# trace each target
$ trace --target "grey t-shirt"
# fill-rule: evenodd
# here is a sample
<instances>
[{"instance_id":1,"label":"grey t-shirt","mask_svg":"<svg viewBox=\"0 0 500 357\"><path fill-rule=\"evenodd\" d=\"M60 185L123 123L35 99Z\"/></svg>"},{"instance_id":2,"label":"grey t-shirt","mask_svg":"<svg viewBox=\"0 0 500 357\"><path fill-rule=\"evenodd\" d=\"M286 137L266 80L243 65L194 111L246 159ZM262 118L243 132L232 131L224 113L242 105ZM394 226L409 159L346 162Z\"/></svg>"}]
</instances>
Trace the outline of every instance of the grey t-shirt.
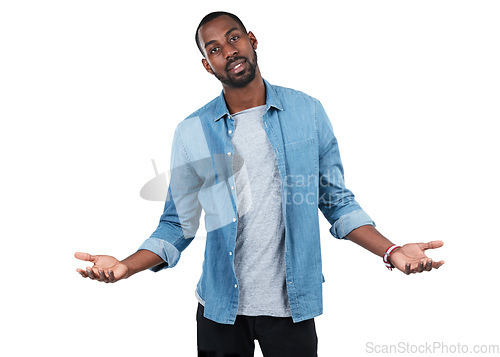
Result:
<instances>
[{"instance_id":1,"label":"grey t-shirt","mask_svg":"<svg viewBox=\"0 0 500 357\"><path fill-rule=\"evenodd\" d=\"M238 223L234 262L239 288L239 299L238 314L251 316L264 315L282 317L291 316L286 287L284 250L285 234L281 203L281 181L275 154L263 126L263 116L267 107L263 105L234 114L235 128L232 143L234 148L233 165L235 177L238 212Z\"/></svg>"},{"instance_id":2,"label":"grey t-shirt","mask_svg":"<svg viewBox=\"0 0 500 357\"><path fill-rule=\"evenodd\" d=\"M233 170L235 179L238 213L238 221L234 260L235 271L239 289L239 303L237 314L251 316L265 315L279 317L289 317L291 314L286 287L284 250L285 234L281 202L281 181L275 154L263 126L263 115L266 109L265 105L244 110L233 115L235 127L232 139L233 149ZM204 305L204 301L196 294L198 301Z\"/></svg>"}]
</instances>

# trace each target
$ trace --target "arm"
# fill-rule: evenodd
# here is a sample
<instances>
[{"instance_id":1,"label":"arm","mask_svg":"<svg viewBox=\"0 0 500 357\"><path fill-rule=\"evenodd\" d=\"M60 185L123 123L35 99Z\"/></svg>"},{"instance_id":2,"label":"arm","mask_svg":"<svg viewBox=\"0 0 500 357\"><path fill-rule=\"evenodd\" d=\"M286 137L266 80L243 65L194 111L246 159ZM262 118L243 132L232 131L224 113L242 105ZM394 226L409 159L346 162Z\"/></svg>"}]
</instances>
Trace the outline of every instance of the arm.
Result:
<instances>
[{"instance_id":1,"label":"arm","mask_svg":"<svg viewBox=\"0 0 500 357\"><path fill-rule=\"evenodd\" d=\"M121 262L127 267L128 273L128 277L133 275L144 270L149 269L159 264L163 263L163 259L156 254L148 250L141 249L131 255Z\"/></svg>"},{"instance_id":2,"label":"arm","mask_svg":"<svg viewBox=\"0 0 500 357\"><path fill-rule=\"evenodd\" d=\"M374 254L382 257L388 248L394 244L376 230L376 228L370 225L366 225L355 229L348 234L346 238L368 250Z\"/></svg>"},{"instance_id":3,"label":"arm","mask_svg":"<svg viewBox=\"0 0 500 357\"><path fill-rule=\"evenodd\" d=\"M318 207L331 225L330 232L335 238L343 239L354 230L360 227L369 225L374 226L374 222L355 200L354 195L350 190L346 188L344 181L344 171L340 156L338 143L333 131L331 123L323 107L319 101L315 101L314 114L316 121L318 137L319 171L319 190Z\"/></svg>"},{"instance_id":4,"label":"arm","mask_svg":"<svg viewBox=\"0 0 500 357\"><path fill-rule=\"evenodd\" d=\"M127 278L140 271L149 269L155 272L165 268L175 266L179 260L181 252L186 248L193 239L198 228L201 211L201 206L198 200L198 193L202 183L187 155L180 136L179 129L176 129L172 146L171 159L171 177L163 213L158 226L148 239L146 239L136 252L122 261L107 255L93 255L86 253L75 253L75 258L94 263L94 267L89 267L85 270L77 269L81 276L108 283Z\"/></svg>"},{"instance_id":5,"label":"arm","mask_svg":"<svg viewBox=\"0 0 500 357\"><path fill-rule=\"evenodd\" d=\"M161 215L159 224L155 231L141 245L138 250L147 250L161 257L163 261L159 264L148 269L157 272L163 269L175 267L180 258L181 252L191 243L194 238L199 225L202 207L198 199L198 195L203 184L195 168L196 163L189 157L184 143L182 126L180 124L175 131L172 145L170 165L170 181L163 214Z\"/></svg>"},{"instance_id":6,"label":"arm","mask_svg":"<svg viewBox=\"0 0 500 357\"><path fill-rule=\"evenodd\" d=\"M386 250L394 244L375 229L375 224L354 199L353 193L345 187L343 167L341 162L338 145L331 123L323 107L318 100L315 104L315 117L317 122L319 150L319 191L320 197L318 206L326 218L332 225L330 231L333 236L340 239L348 239L377 255L382 257ZM397 268L407 274L431 270L433 268L439 268L445 261L434 262L424 254L424 250L437 248L443 245L443 241L434 241L427 243L410 243L394 250L388 260Z\"/></svg>"}]
</instances>

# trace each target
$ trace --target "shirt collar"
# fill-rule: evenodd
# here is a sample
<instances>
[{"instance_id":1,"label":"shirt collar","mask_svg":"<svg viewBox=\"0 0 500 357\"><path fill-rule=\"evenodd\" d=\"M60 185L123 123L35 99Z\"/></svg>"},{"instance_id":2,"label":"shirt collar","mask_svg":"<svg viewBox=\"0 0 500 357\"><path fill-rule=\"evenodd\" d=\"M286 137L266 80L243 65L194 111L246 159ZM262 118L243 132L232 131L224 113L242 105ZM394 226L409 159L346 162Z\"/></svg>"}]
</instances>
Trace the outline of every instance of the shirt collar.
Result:
<instances>
[{"instance_id":1,"label":"shirt collar","mask_svg":"<svg viewBox=\"0 0 500 357\"><path fill-rule=\"evenodd\" d=\"M270 83L263 79L265 85L266 91L266 113L272 106L278 110L283 110L283 107L279 98L276 91ZM226 115L229 116L229 112L225 101L223 91L221 93L216 100L215 112L215 116L214 121L217 121Z\"/></svg>"}]
</instances>

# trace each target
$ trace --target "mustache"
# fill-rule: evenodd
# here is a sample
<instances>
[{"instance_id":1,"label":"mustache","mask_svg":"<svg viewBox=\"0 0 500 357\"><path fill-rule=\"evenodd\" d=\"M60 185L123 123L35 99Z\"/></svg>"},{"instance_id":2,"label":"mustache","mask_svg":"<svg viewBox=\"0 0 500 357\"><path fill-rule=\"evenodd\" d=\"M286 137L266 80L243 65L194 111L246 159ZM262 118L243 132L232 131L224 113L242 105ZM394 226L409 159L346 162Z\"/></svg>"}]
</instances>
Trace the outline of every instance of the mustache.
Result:
<instances>
[{"instance_id":1,"label":"mustache","mask_svg":"<svg viewBox=\"0 0 500 357\"><path fill-rule=\"evenodd\" d=\"M247 62L249 62L247 57L241 56L239 57L234 57L228 61L225 67L225 70L226 72L229 71L229 66L236 61L239 60L243 59L244 60Z\"/></svg>"}]
</instances>

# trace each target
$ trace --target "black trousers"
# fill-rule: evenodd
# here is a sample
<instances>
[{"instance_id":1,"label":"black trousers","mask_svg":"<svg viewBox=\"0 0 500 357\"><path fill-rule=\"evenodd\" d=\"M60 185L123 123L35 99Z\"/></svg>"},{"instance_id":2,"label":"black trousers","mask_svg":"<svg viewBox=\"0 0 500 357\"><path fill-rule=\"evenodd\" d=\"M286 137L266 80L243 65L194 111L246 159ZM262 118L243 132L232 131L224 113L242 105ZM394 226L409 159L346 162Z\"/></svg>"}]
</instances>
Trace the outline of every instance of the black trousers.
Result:
<instances>
[{"instance_id":1,"label":"black trousers","mask_svg":"<svg viewBox=\"0 0 500 357\"><path fill-rule=\"evenodd\" d=\"M264 357L317 357L317 340L314 318L293 324L292 317L248 316L237 315L234 325L220 324L208 319L203 316L204 306L198 303L198 308L196 318L197 324L198 357L254 357L254 340L258 340Z\"/></svg>"}]
</instances>

